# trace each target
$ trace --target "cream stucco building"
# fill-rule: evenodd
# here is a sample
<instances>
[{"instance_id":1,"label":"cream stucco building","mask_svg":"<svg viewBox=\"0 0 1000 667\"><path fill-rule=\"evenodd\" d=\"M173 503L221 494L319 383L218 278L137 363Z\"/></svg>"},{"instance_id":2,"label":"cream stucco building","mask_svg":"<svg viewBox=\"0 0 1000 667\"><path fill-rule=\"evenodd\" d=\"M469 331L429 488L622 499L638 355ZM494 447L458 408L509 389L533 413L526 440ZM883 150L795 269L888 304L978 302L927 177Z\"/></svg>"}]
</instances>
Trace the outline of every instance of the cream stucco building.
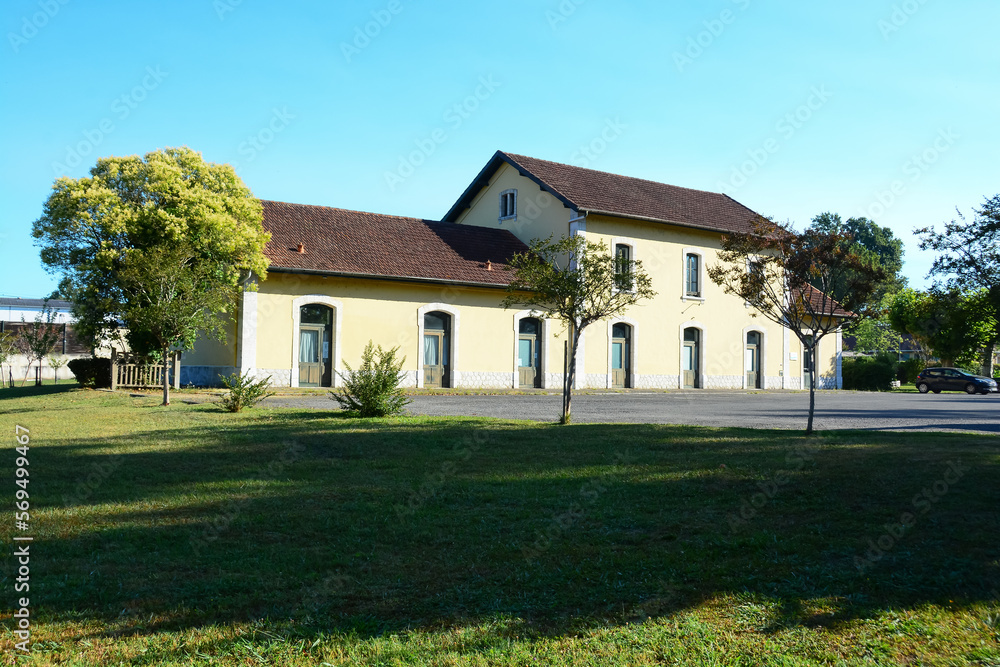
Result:
<instances>
[{"instance_id":1,"label":"cream stucco building","mask_svg":"<svg viewBox=\"0 0 1000 667\"><path fill-rule=\"evenodd\" d=\"M577 235L605 242L614 252L642 262L658 295L619 317L585 329L578 361L577 388L722 389L806 389L809 363L797 337L785 328L754 315L753 309L709 281L705 270L715 262L723 233L747 230L755 214L730 197L497 152L440 222L318 207L264 201L264 226L273 236L265 251L271 263L267 279L245 292L230 340L225 344L203 342L184 356L183 383L211 384L234 370L269 377L280 386L338 386L345 361L355 367L368 340L385 347L401 347L409 386L472 388L561 387L566 333L561 323L527 311L505 310L499 306L511 276L504 263L533 239ZM840 388L842 345L840 333L821 339L816 359L820 389Z\"/></svg>"}]
</instances>

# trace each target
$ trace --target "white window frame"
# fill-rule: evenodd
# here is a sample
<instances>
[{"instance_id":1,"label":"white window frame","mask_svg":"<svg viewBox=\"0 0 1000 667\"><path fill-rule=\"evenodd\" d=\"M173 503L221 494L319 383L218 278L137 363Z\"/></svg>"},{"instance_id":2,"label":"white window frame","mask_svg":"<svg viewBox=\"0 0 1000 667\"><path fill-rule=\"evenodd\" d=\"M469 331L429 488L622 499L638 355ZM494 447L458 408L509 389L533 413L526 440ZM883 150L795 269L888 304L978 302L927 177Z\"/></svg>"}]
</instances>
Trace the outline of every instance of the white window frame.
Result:
<instances>
[{"instance_id":1,"label":"white window frame","mask_svg":"<svg viewBox=\"0 0 1000 667\"><path fill-rule=\"evenodd\" d=\"M637 260L636 253L636 247L633 240L622 237L617 237L612 239L611 244L611 250L614 260L617 266L617 246L625 246L629 248L629 261L634 265ZM629 289L625 290L621 290L616 284L614 287L614 292L626 291L630 293L635 291L635 284L633 279Z\"/></svg>"},{"instance_id":2,"label":"white window frame","mask_svg":"<svg viewBox=\"0 0 1000 667\"><path fill-rule=\"evenodd\" d=\"M541 324L541 331L539 335L539 341L542 347L540 360L541 388L549 388L547 378L550 330L550 320L538 311L524 310L515 314L513 320L513 340L514 348L513 352L512 389L520 389L518 348L520 337L520 324L522 319L530 318L538 320Z\"/></svg>"},{"instance_id":3,"label":"white window frame","mask_svg":"<svg viewBox=\"0 0 1000 667\"><path fill-rule=\"evenodd\" d=\"M682 250L681 273L681 301L688 301L705 302L705 264L704 251L698 248L689 247ZM698 279L700 294L696 296L687 294L687 261L688 255L694 255L698 257Z\"/></svg>"},{"instance_id":4,"label":"white window frame","mask_svg":"<svg viewBox=\"0 0 1000 667\"><path fill-rule=\"evenodd\" d=\"M708 377L706 365L707 349L707 330L704 324L698 321L691 320L680 324L679 329L678 374L678 388L683 389L683 362L685 337L685 330L689 328L699 329L699 342L698 357L699 371L698 375L699 383L699 389L703 389L707 388L707 381Z\"/></svg>"},{"instance_id":5,"label":"white window frame","mask_svg":"<svg viewBox=\"0 0 1000 667\"><path fill-rule=\"evenodd\" d=\"M607 365L606 388L612 390L613 380L613 371L612 367L613 357L613 329L616 324L627 324L631 329L631 335L629 343L629 385L626 389L634 389L637 385L637 363L638 359L637 348L638 326L635 320L625 317L609 319L607 333Z\"/></svg>"},{"instance_id":6,"label":"white window frame","mask_svg":"<svg viewBox=\"0 0 1000 667\"><path fill-rule=\"evenodd\" d=\"M752 271L753 264L762 264L762 270L766 270L766 266L764 266L763 257L759 255L755 255L747 258L745 270L748 276ZM751 308L752 306L749 301L744 301L745 308ZM785 288L783 296L786 300L790 294Z\"/></svg>"},{"instance_id":7,"label":"white window frame","mask_svg":"<svg viewBox=\"0 0 1000 667\"><path fill-rule=\"evenodd\" d=\"M432 312L443 312L451 316L450 345L451 361L449 375L449 388L456 389L461 379L459 368L459 347L460 313L457 307L442 303L432 303L419 307L417 313L418 317L417 360L417 388L424 388L424 329L425 315Z\"/></svg>"},{"instance_id":8,"label":"white window frame","mask_svg":"<svg viewBox=\"0 0 1000 667\"><path fill-rule=\"evenodd\" d=\"M746 371L746 347L748 334L753 333L758 333L761 337L760 347L758 351L759 355L761 391L767 390L767 379L766 370L768 339L767 329L759 325L752 325L743 329L742 335L743 355L743 390L751 389L747 386Z\"/></svg>"},{"instance_id":9,"label":"white window frame","mask_svg":"<svg viewBox=\"0 0 1000 667\"><path fill-rule=\"evenodd\" d=\"M517 189L508 189L501 192L499 198L499 221L517 221ZM511 204L510 210L505 216L505 200L510 196Z\"/></svg>"},{"instance_id":10,"label":"white window frame","mask_svg":"<svg viewBox=\"0 0 1000 667\"><path fill-rule=\"evenodd\" d=\"M299 387L298 367L300 332L300 310L302 306L312 304L329 306L334 312L333 350L332 387L342 387L342 380L340 376L342 365L341 338L343 311L342 302L327 296L314 294L295 298L292 302L293 336L292 340L291 375L290 387Z\"/></svg>"}]
</instances>

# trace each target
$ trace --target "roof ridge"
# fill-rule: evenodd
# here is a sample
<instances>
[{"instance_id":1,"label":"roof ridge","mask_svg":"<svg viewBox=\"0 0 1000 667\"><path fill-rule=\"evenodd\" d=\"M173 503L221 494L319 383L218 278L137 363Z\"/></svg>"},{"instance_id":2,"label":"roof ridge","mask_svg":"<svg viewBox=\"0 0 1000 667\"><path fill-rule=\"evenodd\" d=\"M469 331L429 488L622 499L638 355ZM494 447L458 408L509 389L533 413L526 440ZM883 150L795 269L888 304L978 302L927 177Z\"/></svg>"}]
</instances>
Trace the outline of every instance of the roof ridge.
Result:
<instances>
[{"instance_id":1,"label":"roof ridge","mask_svg":"<svg viewBox=\"0 0 1000 667\"><path fill-rule=\"evenodd\" d=\"M305 204L264 199L259 199L263 203L275 204L285 206L320 209L345 213L369 215L384 218L392 218L396 219L423 222L442 222L419 217L403 216L366 211L321 205L313 204Z\"/></svg>"},{"instance_id":2,"label":"roof ridge","mask_svg":"<svg viewBox=\"0 0 1000 667\"><path fill-rule=\"evenodd\" d=\"M653 184L687 191L726 197L737 203L740 203L725 193L681 186L645 178L620 174L563 163L530 156L522 155L500 151L505 155L513 159L524 159L533 160L546 163L557 166L609 176L621 179L640 181Z\"/></svg>"}]
</instances>

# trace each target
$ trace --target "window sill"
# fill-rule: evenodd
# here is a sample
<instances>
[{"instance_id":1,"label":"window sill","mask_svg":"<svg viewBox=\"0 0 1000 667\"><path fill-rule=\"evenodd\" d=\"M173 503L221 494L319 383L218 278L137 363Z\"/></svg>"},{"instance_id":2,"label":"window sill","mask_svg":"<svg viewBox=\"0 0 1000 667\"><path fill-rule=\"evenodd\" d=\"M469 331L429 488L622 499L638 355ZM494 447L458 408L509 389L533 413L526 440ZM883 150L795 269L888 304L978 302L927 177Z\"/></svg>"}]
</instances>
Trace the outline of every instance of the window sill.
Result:
<instances>
[{"instance_id":1,"label":"window sill","mask_svg":"<svg viewBox=\"0 0 1000 667\"><path fill-rule=\"evenodd\" d=\"M515 221L517 220L517 216L509 216L507 217L501 217L497 220L502 223L502 222L511 221Z\"/></svg>"},{"instance_id":2,"label":"window sill","mask_svg":"<svg viewBox=\"0 0 1000 667\"><path fill-rule=\"evenodd\" d=\"M683 295L681 298L682 301L686 301L705 302L705 297L687 295Z\"/></svg>"}]
</instances>

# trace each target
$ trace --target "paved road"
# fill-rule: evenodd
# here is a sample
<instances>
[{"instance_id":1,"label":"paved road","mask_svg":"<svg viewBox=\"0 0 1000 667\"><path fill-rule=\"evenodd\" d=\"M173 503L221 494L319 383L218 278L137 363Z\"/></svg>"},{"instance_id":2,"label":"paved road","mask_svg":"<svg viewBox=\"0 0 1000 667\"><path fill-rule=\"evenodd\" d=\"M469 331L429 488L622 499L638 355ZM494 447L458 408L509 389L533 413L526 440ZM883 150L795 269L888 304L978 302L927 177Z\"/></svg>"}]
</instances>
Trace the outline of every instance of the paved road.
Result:
<instances>
[{"instance_id":1,"label":"paved road","mask_svg":"<svg viewBox=\"0 0 1000 667\"><path fill-rule=\"evenodd\" d=\"M694 425L795 429L805 428L808 409L808 394L796 392L760 393L702 391L696 392L648 393L639 392L574 395L573 414L575 423L664 423ZM970 396L963 394L887 394L839 391L817 393L816 428L821 429L848 429L922 431L970 431L1000 433L1000 394ZM415 397L408 409L412 414L438 416L462 415L545 421L556 421L560 411L561 398L557 395L424 395ZM285 397L268 398L267 404L273 406L324 409L332 409L336 404L326 397Z\"/></svg>"}]
</instances>

